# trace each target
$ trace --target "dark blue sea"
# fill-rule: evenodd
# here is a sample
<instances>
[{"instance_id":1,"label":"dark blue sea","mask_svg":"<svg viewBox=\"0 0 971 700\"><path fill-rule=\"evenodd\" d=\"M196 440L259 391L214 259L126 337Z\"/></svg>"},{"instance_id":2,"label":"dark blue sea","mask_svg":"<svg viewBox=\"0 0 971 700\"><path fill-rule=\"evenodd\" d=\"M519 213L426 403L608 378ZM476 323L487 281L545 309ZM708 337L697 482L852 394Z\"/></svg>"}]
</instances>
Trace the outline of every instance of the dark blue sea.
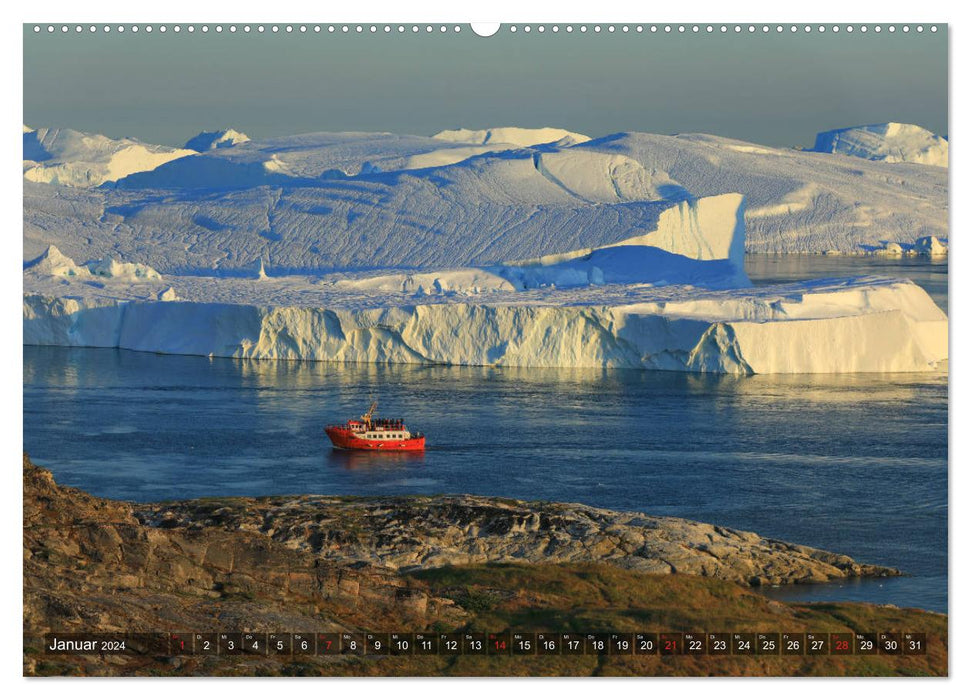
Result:
<instances>
[{"instance_id":1,"label":"dark blue sea","mask_svg":"<svg viewBox=\"0 0 971 700\"><path fill-rule=\"evenodd\" d=\"M719 377L643 371L557 370L348 365L332 363L241 361L108 350L24 347L24 446L36 463L49 467L60 482L106 497L145 501L219 495L468 493L568 502L696 519L848 554L861 561L899 567L909 575L898 579L764 590L779 598L805 600L861 600L947 611L947 519L948 391L946 374ZM425 455L362 455L332 451L322 426L363 413L372 395L380 400L380 412L428 435ZM909 276L926 286L946 309L946 268L925 264ZM793 261L760 261L753 279L799 279Z\"/></svg>"}]
</instances>

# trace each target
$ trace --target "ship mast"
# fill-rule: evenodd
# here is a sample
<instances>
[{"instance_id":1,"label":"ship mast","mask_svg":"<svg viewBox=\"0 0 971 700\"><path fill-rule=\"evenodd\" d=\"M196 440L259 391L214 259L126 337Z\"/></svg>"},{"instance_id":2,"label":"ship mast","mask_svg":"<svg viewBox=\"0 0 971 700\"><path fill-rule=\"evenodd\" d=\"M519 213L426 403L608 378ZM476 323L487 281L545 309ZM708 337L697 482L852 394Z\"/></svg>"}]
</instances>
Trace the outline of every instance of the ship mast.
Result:
<instances>
[{"instance_id":1,"label":"ship mast","mask_svg":"<svg viewBox=\"0 0 971 700\"><path fill-rule=\"evenodd\" d=\"M368 410L361 418L364 423L370 425L371 423L372 417L377 407L377 401L372 401L372 402Z\"/></svg>"}]
</instances>

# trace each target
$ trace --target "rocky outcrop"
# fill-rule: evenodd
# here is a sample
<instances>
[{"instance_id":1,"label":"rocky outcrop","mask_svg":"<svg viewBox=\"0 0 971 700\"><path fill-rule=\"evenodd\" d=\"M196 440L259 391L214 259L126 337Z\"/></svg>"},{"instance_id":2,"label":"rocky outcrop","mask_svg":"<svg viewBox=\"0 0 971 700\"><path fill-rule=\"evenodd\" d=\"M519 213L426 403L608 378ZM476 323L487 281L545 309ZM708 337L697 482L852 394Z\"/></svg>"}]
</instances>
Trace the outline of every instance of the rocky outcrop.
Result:
<instances>
[{"instance_id":1,"label":"rocky outcrop","mask_svg":"<svg viewBox=\"0 0 971 700\"><path fill-rule=\"evenodd\" d=\"M50 631L92 630L133 632L166 630L269 629L340 631L378 613L400 625L422 628L430 621L444 620L456 623L464 614L451 601L432 598L422 586L407 582L386 567L325 562L311 553L292 549L260 533L203 527L171 528L146 527L133 516L132 504L98 498L79 490L57 485L50 472L34 465L24 456L24 630L34 637Z\"/></svg>"},{"instance_id":2,"label":"rocky outcrop","mask_svg":"<svg viewBox=\"0 0 971 700\"><path fill-rule=\"evenodd\" d=\"M336 564L372 564L408 571L454 565L507 562L555 563L606 562L624 569L652 573L682 573L716 578L749 585L821 582L848 577L898 575L898 570L858 563L846 556L760 536L754 533L681 519L611 511L578 504L531 502L466 495L425 497L351 498L315 496L211 499L137 506L134 514L144 525L177 531L211 530L259 533L287 547Z\"/></svg>"},{"instance_id":3,"label":"rocky outcrop","mask_svg":"<svg viewBox=\"0 0 971 700\"><path fill-rule=\"evenodd\" d=\"M728 582L753 571L788 579L801 570L836 576L897 573L892 570L857 565L847 558L697 523L599 510L577 505L529 503L477 497L372 499L307 497L252 499L203 499L176 504L142 506L103 499L57 484L50 473L24 458L23 603L24 675L173 675L377 675L468 676L504 674L561 675L792 675L794 667L788 657L739 657L729 669L718 657L681 657L673 665L663 656L551 656L515 661L473 656L366 657L362 656L171 655L158 650L129 655L45 654L44 633L127 633L206 632L439 632L538 629L557 632L595 629L634 630L734 629L741 620L750 629L827 632L860 629L926 630L929 655L901 657L807 657L799 662L800 675L947 675L947 618L933 613L864 604L792 605L766 599L754 589ZM501 559L516 562L444 566L451 555L460 561ZM641 573L645 571L701 571L704 558L711 559L701 576Z\"/></svg>"}]
</instances>

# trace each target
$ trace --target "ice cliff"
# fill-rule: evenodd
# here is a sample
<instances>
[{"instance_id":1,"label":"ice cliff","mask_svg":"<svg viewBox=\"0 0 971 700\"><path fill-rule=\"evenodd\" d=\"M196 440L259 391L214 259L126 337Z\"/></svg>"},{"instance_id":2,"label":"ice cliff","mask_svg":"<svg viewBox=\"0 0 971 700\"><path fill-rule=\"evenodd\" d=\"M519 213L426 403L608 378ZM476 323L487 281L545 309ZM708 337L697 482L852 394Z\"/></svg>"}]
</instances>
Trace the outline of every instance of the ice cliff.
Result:
<instances>
[{"instance_id":1,"label":"ice cliff","mask_svg":"<svg viewBox=\"0 0 971 700\"><path fill-rule=\"evenodd\" d=\"M580 304L549 291L541 300L497 305L458 301L363 308L276 306L185 301L155 302L62 298L27 293L24 298L23 324L25 344L103 347L180 354L262 359L295 359L363 362L556 367L620 367L699 372L744 373L908 372L934 370L947 356L947 318L922 289L907 281L869 279L718 292L669 288L628 289L614 305Z\"/></svg>"}]
</instances>

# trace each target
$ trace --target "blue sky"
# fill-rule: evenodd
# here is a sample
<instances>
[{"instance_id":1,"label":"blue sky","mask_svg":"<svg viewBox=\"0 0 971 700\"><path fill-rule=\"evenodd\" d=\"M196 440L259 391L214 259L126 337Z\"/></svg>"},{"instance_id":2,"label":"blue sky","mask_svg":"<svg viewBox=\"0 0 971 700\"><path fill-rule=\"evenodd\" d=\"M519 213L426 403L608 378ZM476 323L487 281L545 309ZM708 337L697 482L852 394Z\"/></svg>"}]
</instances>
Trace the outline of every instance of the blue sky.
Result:
<instances>
[{"instance_id":1,"label":"blue sky","mask_svg":"<svg viewBox=\"0 0 971 700\"><path fill-rule=\"evenodd\" d=\"M947 133L947 33L944 27L936 33L743 34L530 33L502 31L489 39L475 36L466 26L460 34L349 34L193 33L36 33L24 26L24 122L29 125L67 127L176 146L202 130L233 126L254 138L317 131L386 131L424 135L455 127L557 126L595 136L621 131L668 133L705 132L774 145L811 145L817 131L844 126L891 121L917 123L938 133Z\"/></svg>"}]
</instances>

